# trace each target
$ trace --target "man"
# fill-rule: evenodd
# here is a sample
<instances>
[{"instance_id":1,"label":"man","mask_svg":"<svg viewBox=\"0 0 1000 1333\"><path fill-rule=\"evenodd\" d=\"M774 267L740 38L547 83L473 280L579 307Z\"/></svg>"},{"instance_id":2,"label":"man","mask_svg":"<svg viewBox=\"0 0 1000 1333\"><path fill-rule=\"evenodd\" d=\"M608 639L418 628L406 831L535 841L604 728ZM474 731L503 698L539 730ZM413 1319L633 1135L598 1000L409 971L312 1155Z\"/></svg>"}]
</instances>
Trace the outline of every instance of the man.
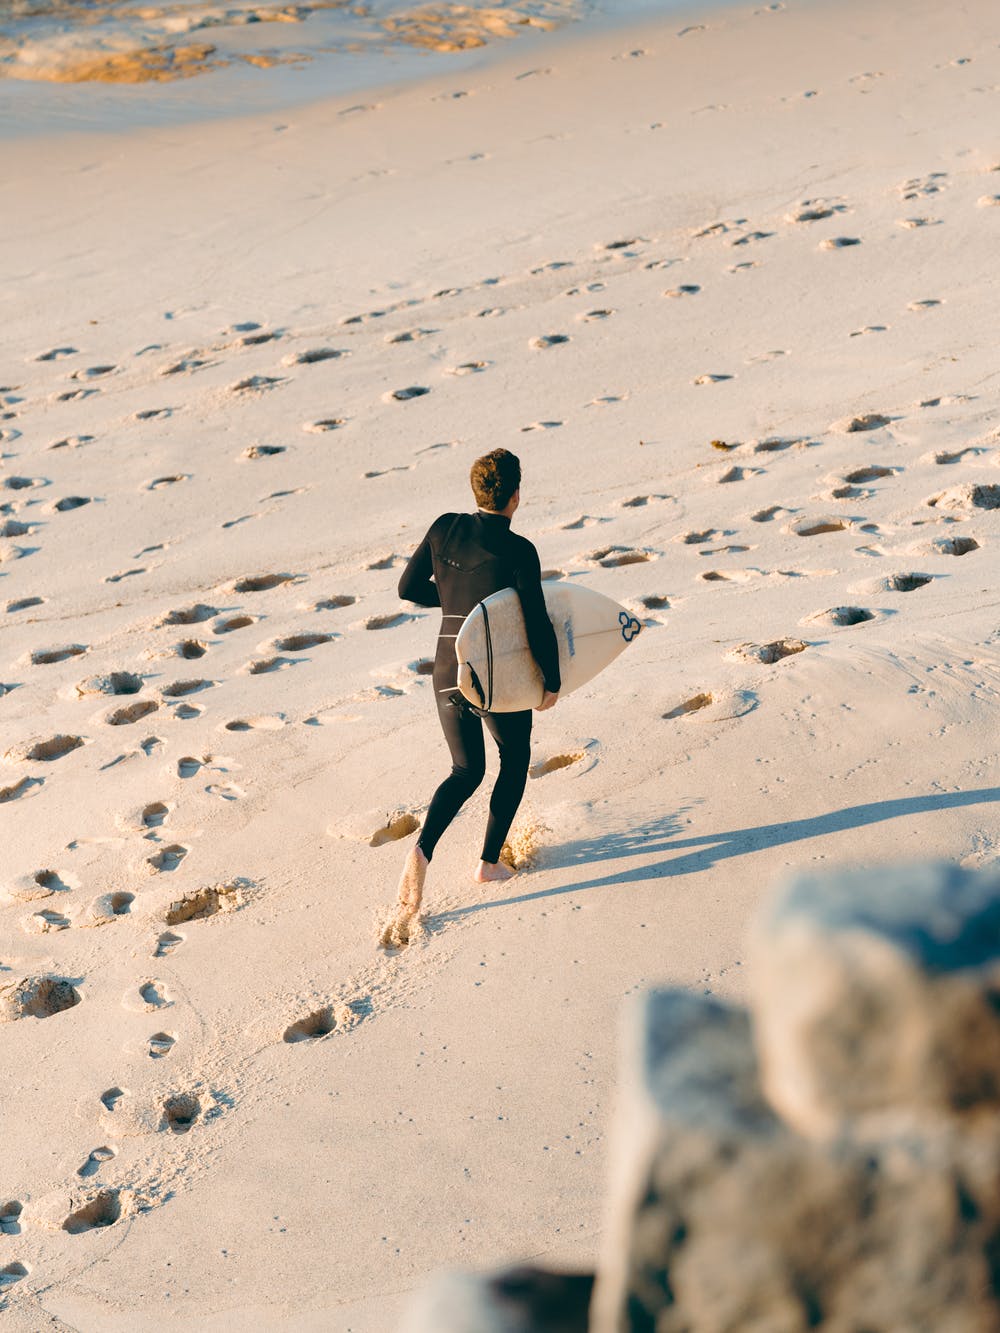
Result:
<instances>
[{"instance_id":1,"label":"man","mask_svg":"<svg viewBox=\"0 0 1000 1333\"><path fill-rule=\"evenodd\" d=\"M488 713L473 709L457 690L457 660L453 643L466 616L484 597L510 586L518 591L524 615L529 646L541 672L545 691L538 712L554 707L561 687L557 640L543 600L538 553L532 543L509 529L520 500L521 464L516 456L502 447L476 460L469 476L478 508L475 514L446 513L435 521L403 571L398 588L400 598L443 611L433 671L438 713L453 762L451 773L436 790L415 847L409 853L399 885L399 901L405 914L415 915L421 903L426 871L439 839L485 775L484 723L499 749L500 771L492 793L482 856L473 878L480 883L509 879L514 872L500 861L500 853L524 791L530 755L531 711Z\"/></svg>"}]
</instances>

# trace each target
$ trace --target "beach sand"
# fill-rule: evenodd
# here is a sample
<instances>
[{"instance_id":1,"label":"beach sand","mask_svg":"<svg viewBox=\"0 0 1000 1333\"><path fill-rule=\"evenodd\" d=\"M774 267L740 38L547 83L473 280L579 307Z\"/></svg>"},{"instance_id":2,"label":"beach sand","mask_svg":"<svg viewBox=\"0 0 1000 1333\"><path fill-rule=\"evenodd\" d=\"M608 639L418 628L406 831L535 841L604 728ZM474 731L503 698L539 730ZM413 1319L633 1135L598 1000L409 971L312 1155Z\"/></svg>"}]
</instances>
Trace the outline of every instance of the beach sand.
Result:
<instances>
[{"instance_id":1,"label":"beach sand","mask_svg":"<svg viewBox=\"0 0 1000 1333\"><path fill-rule=\"evenodd\" d=\"M490 68L286 113L141 132L37 138L5 145L4 282L0 291L0 1018L0 1295L11 1330L390 1330L429 1271L530 1257L545 1264L593 1265L600 1239L619 1016L625 997L656 981L741 997L746 927L763 894L790 869L939 857L975 866L996 861L1000 676L1000 379L995 344L1000 193L1000 22L991 3L891 5L887 0L791 2L668 18L579 40L563 30L528 61L513 42ZM442 841L428 877L422 934L391 955L375 946L414 829L448 763L427 674L438 618L396 598L399 567L439 512L470 507L468 465L500 444L521 455L525 482L515 527L537 543L544 571L604 591L643 618L647 629L605 673L538 719L518 847L534 864L507 885L473 885L489 783Z\"/></svg>"}]
</instances>

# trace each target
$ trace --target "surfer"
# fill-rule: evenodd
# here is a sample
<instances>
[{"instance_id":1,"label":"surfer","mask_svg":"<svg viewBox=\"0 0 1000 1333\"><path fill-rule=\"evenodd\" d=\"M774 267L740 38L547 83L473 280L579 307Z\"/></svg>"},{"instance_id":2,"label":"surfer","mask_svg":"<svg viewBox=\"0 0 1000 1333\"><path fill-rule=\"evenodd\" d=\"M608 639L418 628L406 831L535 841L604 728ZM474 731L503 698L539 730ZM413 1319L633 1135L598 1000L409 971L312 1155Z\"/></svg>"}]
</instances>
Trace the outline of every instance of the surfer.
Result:
<instances>
[{"instance_id":1,"label":"surfer","mask_svg":"<svg viewBox=\"0 0 1000 1333\"><path fill-rule=\"evenodd\" d=\"M531 711L495 713L474 709L458 691L455 638L466 616L483 598L510 586L519 593L530 649L541 671L545 691L536 711L546 711L556 703L561 685L557 639L544 603L539 558L533 543L510 530L511 520L519 504L521 473L518 457L501 447L476 460L469 475L478 510L473 514L444 513L432 525L402 572L398 587L400 598L427 607L441 607L442 617L433 670L438 714L452 758L452 771L434 793L418 841L408 855L399 885L399 902L404 913L412 917L419 910L427 868L441 836L486 775L483 723L499 749L500 771L492 792L482 856L473 878L479 883L509 879L515 871L500 861L500 853L524 791L530 755Z\"/></svg>"}]
</instances>

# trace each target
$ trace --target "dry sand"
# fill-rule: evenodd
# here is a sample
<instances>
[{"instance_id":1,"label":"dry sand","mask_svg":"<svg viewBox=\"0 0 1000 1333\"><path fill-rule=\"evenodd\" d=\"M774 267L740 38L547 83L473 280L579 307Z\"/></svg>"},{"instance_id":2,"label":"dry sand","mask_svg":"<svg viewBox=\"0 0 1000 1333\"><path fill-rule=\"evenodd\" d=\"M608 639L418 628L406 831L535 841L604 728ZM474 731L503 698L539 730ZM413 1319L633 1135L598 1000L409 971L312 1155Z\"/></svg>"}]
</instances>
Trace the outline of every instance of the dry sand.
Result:
<instances>
[{"instance_id":1,"label":"dry sand","mask_svg":"<svg viewBox=\"0 0 1000 1333\"><path fill-rule=\"evenodd\" d=\"M996 860L1000 447L995 336L1000 215L1000 21L990 0L951 5L820 0L713 12L574 42L560 33L531 64L512 45L491 69L278 117L6 146L0 472L0 1018L0 1286L9 1328L391 1331L409 1293L438 1265L482 1265L519 1256L587 1265L596 1253L622 997L656 980L739 996L746 925L763 892L790 867L937 856L976 866ZM535 866L507 886L472 885L487 794L481 791L441 845L428 878L424 934L395 956L375 949L373 918L391 902L410 834L446 765L427 673L437 618L396 600L398 568L438 512L466 506L470 460L498 444L521 454L526 480L516 526L538 543L544 568L613 595L649 627L607 673L538 719L525 820Z\"/></svg>"}]
</instances>

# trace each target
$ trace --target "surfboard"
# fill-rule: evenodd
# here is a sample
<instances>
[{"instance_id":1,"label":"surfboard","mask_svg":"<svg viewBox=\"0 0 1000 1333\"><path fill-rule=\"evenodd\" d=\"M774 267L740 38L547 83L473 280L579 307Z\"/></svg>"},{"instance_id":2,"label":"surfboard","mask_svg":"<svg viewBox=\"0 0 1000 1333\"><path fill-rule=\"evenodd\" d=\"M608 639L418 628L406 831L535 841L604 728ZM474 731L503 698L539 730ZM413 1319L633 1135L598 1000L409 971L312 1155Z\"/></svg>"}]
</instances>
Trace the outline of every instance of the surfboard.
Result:
<instances>
[{"instance_id":1,"label":"surfboard","mask_svg":"<svg viewBox=\"0 0 1000 1333\"><path fill-rule=\"evenodd\" d=\"M509 712L535 708L543 698L544 688L540 671L530 651L520 601L516 591L508 587L482 600L466 617L456 639L459 690L470 703L491 712ZM617 602L591 589L574 584L554 583L543 585L544 600L558 641L562 696L584 685L613 661L640 634L641 622Z\"/></svg>"}]
</instances>

